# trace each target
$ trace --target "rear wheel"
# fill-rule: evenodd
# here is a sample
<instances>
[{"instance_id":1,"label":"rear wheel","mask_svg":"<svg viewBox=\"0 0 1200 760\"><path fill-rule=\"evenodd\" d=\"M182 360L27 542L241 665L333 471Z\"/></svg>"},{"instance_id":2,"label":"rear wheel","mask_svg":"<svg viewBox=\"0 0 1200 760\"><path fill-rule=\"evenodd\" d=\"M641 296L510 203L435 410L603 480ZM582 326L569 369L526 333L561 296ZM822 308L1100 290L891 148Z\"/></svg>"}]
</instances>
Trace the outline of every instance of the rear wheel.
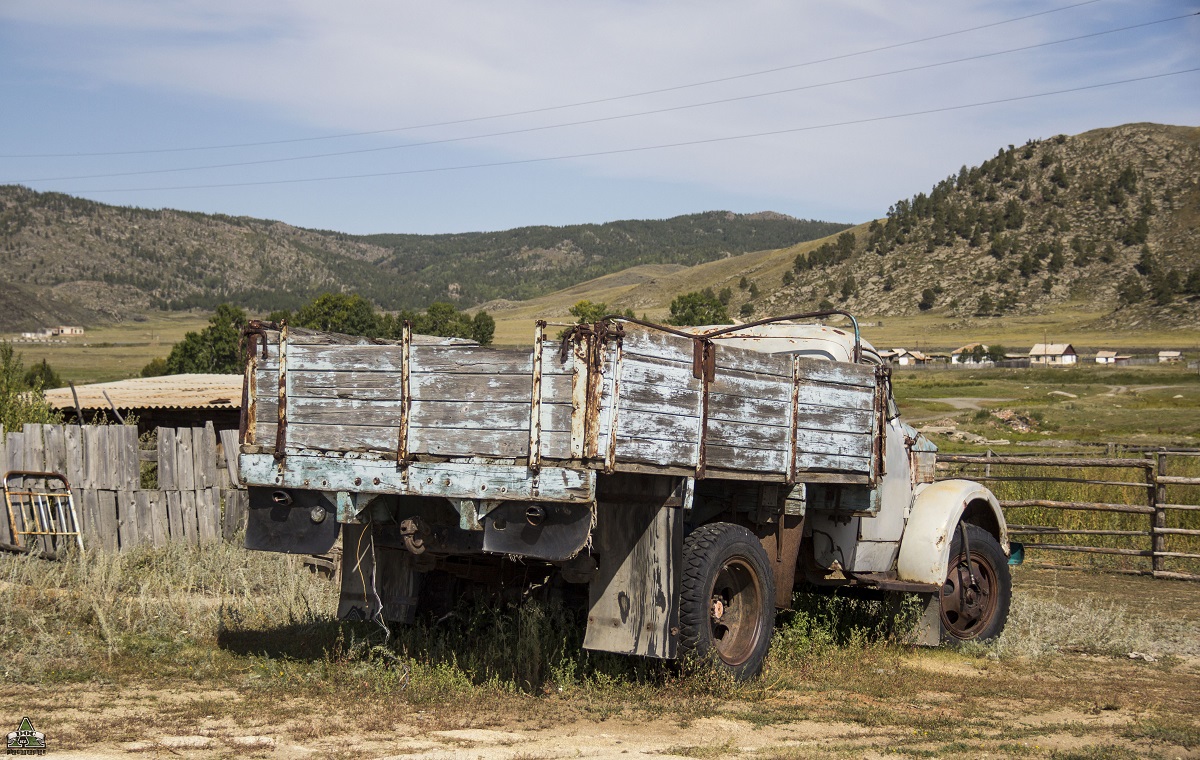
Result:
<instances>
[{"instance_id":1,"label":"rear wheel","mask_svg":"<svg viewBox=\"0 0 1200 760\"><path fill-rule=\"evenodd\" d=\"M696 529L685 539L680 604L680 646L683 652L707 660L740 680L752 679L761 672L773 634L775 588L768 557L757 537L745 527L729 523L713 523Z\"/></svg>"},{"instance_id":2,"label":"rear wheel","mask_svg":"<svg viewBox=\"0 0 1200 760\"><path fill-rule=\"evenodd\" d=\"M1011 599L1011 577L1006 558L996 538L978 525L960 524L952 541L947 576L940 593L942 623L945 639L953 644L971 641L987 641L999 637L1007 620ZM969 544L971 562L967 562L966 544ZM967 542L962 541L964 526L967 534Z\"/></svg>"}]
</instances>

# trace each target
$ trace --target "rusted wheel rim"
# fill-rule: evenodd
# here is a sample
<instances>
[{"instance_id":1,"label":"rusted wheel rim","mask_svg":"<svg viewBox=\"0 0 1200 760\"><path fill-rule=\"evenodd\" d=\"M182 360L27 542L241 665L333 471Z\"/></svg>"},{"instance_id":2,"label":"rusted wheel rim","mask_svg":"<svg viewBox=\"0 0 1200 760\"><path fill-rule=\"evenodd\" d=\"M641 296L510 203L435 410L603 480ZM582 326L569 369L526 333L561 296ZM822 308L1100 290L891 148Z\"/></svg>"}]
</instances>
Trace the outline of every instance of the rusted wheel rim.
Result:
<instances>
[{"instance_id":1,"label":"rusted wheel rim","mask_svg":"<svg viewBox=\"0 0 1200 760\"><path fill-rule=\"evenodd\" d=\"M943 585L940 596L942 622L948 633L960 640L974 638L987 628L997 608L998 598L996 591L999 587L996 570L989 558L980 553L972 552L969 572L962 552L952 558L946 581ZM971 579L973 573L974 585Z\"/></svg>"},{"instance_id":2,"label":"rusted wheel rim","mask_svg":"<svg viewBox=\"0 0 1200 760\"><path fill-rule=\"evenodd\" d=\"M760 581L751 565L741 558L732 558L722 566L715 579L710 601L710 621L713 643L718 655L724 663L730 666L737 666L746 662L755 650L761 631L761 608L763 601Z\"/></svg>"}]
</instances>

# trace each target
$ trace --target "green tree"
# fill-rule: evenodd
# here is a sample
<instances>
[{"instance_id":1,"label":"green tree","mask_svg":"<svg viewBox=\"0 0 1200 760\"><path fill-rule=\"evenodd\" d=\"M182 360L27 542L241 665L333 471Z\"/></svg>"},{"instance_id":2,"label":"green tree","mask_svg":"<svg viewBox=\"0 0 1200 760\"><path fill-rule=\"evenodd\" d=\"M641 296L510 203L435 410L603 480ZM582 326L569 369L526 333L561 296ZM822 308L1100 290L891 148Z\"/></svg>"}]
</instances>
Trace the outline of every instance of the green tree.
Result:
<instances>
[{"instance_id":1,"label":"green tree","mask_svg":"<svg viewBox=\"0 0 1200 760\"><path fill-rule=\"evenodd\" d=\"M976 316L990 316L994 311L995 306L994 305L993 300L989 294L985 292L980 296L975 313Z\"/></svg>"},{"instance_id":2,"label":"green tree","mask_svg":"<svg viewBox=\"0 0 1200 760\"><path fill-rule=\"evenodd\" d=\"M493 317L485 311L479 310L472 319L472 338L481 345L490 345L494 339L495 329L495 321Z\"/></svg>"},{"instance_id":3,"label":"green tree","mask_svg":"<svg viewBox=\"0 0 1200 760\"><path fill-rule=\"evenodd\" d=\"M7 431L20 430L25 423L52 424L62 422L62 415L47 403L41 385L36 382L32 385L26 382L26 375L20 355L16 353L11 344L5 342L0 344L0 429Z\"/></svg>"},{"instance_id":4,"label":"green tree","mask_svg":"<svg viewBox=\"0 0 1200 760\"><path fill-rule=\"evenodd\" d=\"M221 304L209 321L209 326L201 331L187 333L182 341L174 345L166 361L166 374L201 373L234 374L243 371L244 359L238 351L242 330L248 321L244 311L229 304Z\"/></svg>"},{"instance_id":5,"label":"green tree","mask_svg":"<svg viewBox=\"0 0 1200 760\"><path fill-rule=\"evenodd\" d=\"M594 323L600 320L604 317L612 313L608 305L603 302L592 302L588 300L580 300L568 310L571 315L576 317L576 324L589 324Z\"/></svg>"},{"instance_id":6,"label":"green tree","mask_svg":"<svg viewBox=\"0 0 1200 760\"><path fill-rule=\"evenodd\" d=\"M163 357L159 357L154 359L142 368L140 372L140 377L158 377L168 374L167 369L167 360Z\"/></svg>"},{"instance_id":7,"label":"green tree","mask_svg":"<svg viewBox=\"0 0 1200 760\"><path fill-rule=\"evenodd\" d=\"M753 303L747 302L742 304L739 310L739 315L744 319L748 319L754 315L755 307Z\"/></svg>"},{"instance_id":8,"label":"green tree","mask_svg":"<svg viewBox=\"0 0 1200 760\"><path fill-rule=\"evenodd\" d=\"M931 288L927 288L922 291L921 299L918 304L918 308L922 311L928 311L934 307L936 300L936 292Z\"/></svg>"},{"instance_id":9,"label":"green tree","mask_svg":"<svg viewBox=\"0 0 1200 760\"><path fill-rule=\"evenodd\" d=\"M680 326L690 326L729 323L729 317L724 306L709 287L702 291L688 293L677 297L671 302L669 324Z\"/></svg>"},{"instance_id":10,"label":"green tree","mask_svg":"<svg viewBox=\"0 0 1200 760\"><path fill-rule=\"evenodd\" d=\"M1118 288L1118 296L1121 303L1125 305L1135 305L1140 303L1146 298L1146 293L1140 277L1131 272Z\"/></svg>"},{"instance_id":11,"label":"green tree","mask_svg":"<svg viewBox=\"0 0 1200 760\"><path fill-rule=\"evenodd\" d=\"M48 364L47 360L43 358L40 363L34 365L26 372L24 380L28 387L39 387L43 389L50 389L63 387L66 383L62 379Z\"/></svg>"},{"instance_id":12,"label":"green tree","mask_svg":"<svg viewBox=\"0 0 1200 760\"><path fill-rule=\"evenodd\" d=\"M728 306L732 299L732 290L728 286L718 292L718 299L722 305Z\"/></svg>"},{"instance_id":13,"label":"green tree","mask_svg":"<svg viewBox=\"0 0 1200 760\"><path fill-rule=\"evenodd\" d=\"M988 347L986 354L986 358L994 362L1004 361L1007 357L1007 350L1004 346L996 344Z\"/></svg>"},{"instance_id":14,"label":"green tree","mask_svg":"<svg viewBox=\"0 0 1200 760\"><path fill-rule=\"evenodd\" d=\"M324 293L298 310L291 323L296 326L323 331L370 337L379 337L381 322L373 304L357 294L333 293Z\"/></svg>"}]
</instances>

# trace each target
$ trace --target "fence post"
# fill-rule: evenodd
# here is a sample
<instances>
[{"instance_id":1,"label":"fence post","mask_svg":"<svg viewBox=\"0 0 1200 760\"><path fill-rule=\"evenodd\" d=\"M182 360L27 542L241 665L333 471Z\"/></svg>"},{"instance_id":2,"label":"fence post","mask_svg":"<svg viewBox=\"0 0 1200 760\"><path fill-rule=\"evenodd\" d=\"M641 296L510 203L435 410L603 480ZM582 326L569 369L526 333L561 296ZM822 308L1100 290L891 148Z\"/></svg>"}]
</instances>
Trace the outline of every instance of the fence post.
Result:
<instances>
[{"instance_id":1,"label":"fence post","mask_svg":"<svg viewBox=\"0 0 1200 760\"><path fill-rule=\"evenodd\" d=\"M1166 459L1167 455L1165 451L1156 452L1157 466L1153 470L1149 470L1155 486L1151 492L1151 499L1154 510L1152 532L1152 569L1155 573L1165 571L1165 559L1162 555L1166 550L1166 535L1160 530L1167 527L1166 518L1166 511L1163 507L1167 500L1166 491L1166 485L1159 481L1159 476L1167 475Z\"/></svg>"}]
</instances>

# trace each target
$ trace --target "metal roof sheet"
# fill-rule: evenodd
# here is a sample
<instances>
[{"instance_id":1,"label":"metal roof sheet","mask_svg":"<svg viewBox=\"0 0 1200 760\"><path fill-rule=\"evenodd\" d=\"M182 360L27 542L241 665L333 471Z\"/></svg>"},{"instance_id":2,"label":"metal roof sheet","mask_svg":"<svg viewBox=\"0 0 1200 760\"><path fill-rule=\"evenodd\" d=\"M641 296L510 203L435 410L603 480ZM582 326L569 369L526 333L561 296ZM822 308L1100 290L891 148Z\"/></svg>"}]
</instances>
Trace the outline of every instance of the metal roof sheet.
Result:
<instances>
[{"instance_id":1,"label":"metal roof sheet","mask_svg":"<svg viewBox=\"0 0 1200 760\"><path fill-rule=\"evenodd\" d=\"M118 409L144 409L167 408L190 409L238 409L241 405L243 376L219 374L183 374L146 378L136 378L111 382L76 386L80 408L89 410L110 408L105 392ZM70 387L46 391L45 396L50 405L59 409L73 409L75 404Z\"/></svg>"}]
</instances>

